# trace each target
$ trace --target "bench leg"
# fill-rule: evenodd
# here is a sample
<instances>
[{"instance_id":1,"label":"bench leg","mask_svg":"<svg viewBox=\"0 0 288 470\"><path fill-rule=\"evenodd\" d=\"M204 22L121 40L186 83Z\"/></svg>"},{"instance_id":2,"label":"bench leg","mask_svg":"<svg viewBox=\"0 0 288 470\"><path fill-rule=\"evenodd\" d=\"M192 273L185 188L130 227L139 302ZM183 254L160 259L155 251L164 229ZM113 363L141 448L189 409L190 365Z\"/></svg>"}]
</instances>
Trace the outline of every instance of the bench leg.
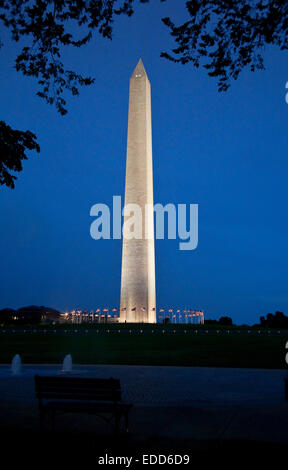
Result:
<instances>
[{"instance_id":1,"label":"bench leg","mask_svg":"<svg viewBox=\"0 0 288 470\"><path fill-rule=\"evenodd\" d=\"M50 411L51 421L51 431L54 432L55 430L55 415L54 410L52 410Z\"/></svg>"},{"instance_id":2,"label":"bench leg","mask_svg":"<svg viewBox=\"0 0 288 470\"><path fill-rule=\"evenodd\" d=\"M44 427L45 412L41 410L39 410L39 419L40 427L40 431L43 431Z\"/></svg>"},{"instance_id":3,"label":"bench leg","mask_svg":"<svg viewBox=\"0 0 288 470\"><path fill-rule=\"evenodd\" d=\"M54 431L55 427L55 422L54 411L52 410L48 411L48 412L43 410L39 410L40 432L41 431L42 433L45 429L45 423L46 413L48 416L48 425L50 420L50 430L53 431ZM49 427L48 428L49 430Z\"/></svg>"},{"instance_id":4,"label":"bench leg","mask_svg":"<svg viewBox=\"0 0 288 470\"><path fill-rule=\"evenodd\" d=\"M114 433L116 436L119 432L119 427L121 415L120 414L116 412L115 415L114 429Z\"/></svg>"},{"instance_id":5,"label":"bench leg","mask_svg":"<svg viewBox=\"0 0 288 470\"><path fill-rule=\"evenodd\" d=\"M125 432L127 433L129 432L128 423L128 417L129 413L127 410L124 416L125 422Z\"/></svg>"}]
</instances>

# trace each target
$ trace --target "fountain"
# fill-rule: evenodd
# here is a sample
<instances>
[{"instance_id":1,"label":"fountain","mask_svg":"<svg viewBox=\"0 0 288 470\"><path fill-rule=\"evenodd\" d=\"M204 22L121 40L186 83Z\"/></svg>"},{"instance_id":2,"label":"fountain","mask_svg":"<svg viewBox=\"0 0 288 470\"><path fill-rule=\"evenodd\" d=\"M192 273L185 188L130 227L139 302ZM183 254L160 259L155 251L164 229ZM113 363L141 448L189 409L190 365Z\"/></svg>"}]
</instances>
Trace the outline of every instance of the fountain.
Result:
<instances>
[{"instance_id":1,"label":"fountain","mask_svg":"<svg viewBox=\"0 0 288 470\"><path fill-rule=\"evenodd\" d=\"M68 355L66 355L63 361L62 368L61 372L64 373L68 373L72 372L72 357L69 353Z\"/></svg>"},{"instance_id":2,"label":"fountain","mask_svg":"<svg viewBox=\"0 0 288 470\"><path fill-rule=\"evenodd\" d=\"M21 375L21 365L22 363L21 358L19 354L17 354L13 357L11 365L11 369L12 375L16 376Z\"/></svg>"}]
</instances>

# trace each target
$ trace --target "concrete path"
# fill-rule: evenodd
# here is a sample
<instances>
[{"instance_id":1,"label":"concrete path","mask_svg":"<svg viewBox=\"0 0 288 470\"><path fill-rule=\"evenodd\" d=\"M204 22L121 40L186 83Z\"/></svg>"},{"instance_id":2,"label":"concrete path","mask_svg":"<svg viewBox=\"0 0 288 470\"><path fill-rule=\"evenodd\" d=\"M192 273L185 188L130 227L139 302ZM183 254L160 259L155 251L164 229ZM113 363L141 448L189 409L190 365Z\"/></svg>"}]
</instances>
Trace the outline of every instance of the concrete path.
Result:
<instances>
[{"instance_id":1,"label":"concrete path","mask_svg":"<svg viewBox=\"0 0 288 470\"><path fill-rule=\"evenodd\" d=\"M123 394L123 398L135 404L151 406L183 406L210 405L225 406L279 404L284 402L284 378L288 372L284 370L245 369L188 367L108 365L81 366L75 365L72 373L76 375L107 378L111 377L120 378ZM35 374L44 375L54 375L60 372L61 366L28 365L23 368L21 377L11 377L10 366L0 366L0 393L2 400L6 398L24 401L34 400L34 385L33 378Z\"/></svg>"},{"instance_id":2,"label":"concrete path","mask_svg":"<svg viewBox=\"0 0 288 470\"><path fill-rule=\"evenodd\" d=\"M101 366L75 366L74 374L106 378L111 377L120 378L123 391L123 398L134 404L131 416L131 434L136 441L153 438L223 440L227 439L265 441L284 443L288 441L288 404L284 400L284 379L286 372L281 370L229 369L177 367L123 366L105 365ZM33 377L35 373L52 375L60 371L60 366L26 366L21 377L11 377L8 366L0 366L0 428L21 428L28 430L38 429L38 412L35 398ZM111 433L111 428L92 417L69 415L58 418L57 427L61 432L94 432L103 435Z\"/></svg>"}]
</instances>

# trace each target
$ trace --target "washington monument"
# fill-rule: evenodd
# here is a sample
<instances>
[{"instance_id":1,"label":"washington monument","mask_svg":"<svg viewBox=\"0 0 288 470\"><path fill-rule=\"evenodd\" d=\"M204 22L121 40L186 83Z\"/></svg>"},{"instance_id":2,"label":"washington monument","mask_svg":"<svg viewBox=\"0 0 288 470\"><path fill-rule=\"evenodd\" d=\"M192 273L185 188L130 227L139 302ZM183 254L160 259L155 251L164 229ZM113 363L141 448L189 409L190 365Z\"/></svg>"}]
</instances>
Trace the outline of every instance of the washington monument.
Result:
<instances>
[{"instance_id":1,"label":"washington monument","mask_svg":"<svg viewBox=\"0 0 288 470\"><path fill-rule=\"evenodd\" d=\"M145 213L145 205L153 206L153 179L152 156L151 107L151 100L150 83L141 59L140 59L130 79L127 149L125 195L125 207L130 204L136 204L141 208L143 220L145 222L146 232L151 235L146 238L143 228L142 237L128 239L123 235L121 285L120 322L141 322L156 323L155 267L154 228L153 210ZM129 217L124 215L124 225Z\"/></svg>"}]
</instances>

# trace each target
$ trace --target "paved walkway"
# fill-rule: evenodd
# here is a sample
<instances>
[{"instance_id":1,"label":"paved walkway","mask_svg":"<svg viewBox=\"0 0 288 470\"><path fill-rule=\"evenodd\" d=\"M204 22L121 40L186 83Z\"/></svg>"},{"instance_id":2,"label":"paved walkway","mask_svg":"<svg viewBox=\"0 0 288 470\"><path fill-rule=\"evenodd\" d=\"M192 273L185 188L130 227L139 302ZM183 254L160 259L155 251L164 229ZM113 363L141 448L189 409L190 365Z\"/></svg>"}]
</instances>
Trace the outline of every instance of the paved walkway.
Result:
<instances>
[{"instance_id":1,"label":"paved walkway","mask_svg":"<svg viewBox=\"0 0 288 470\"><path fill-rule=\"evenodd\" d=\"M120 378L123 392L123 398L135 404L151 406L182 406L210 405L225 406L279 404L284 402L284 391L283 382L287 372L282 370L214 368L189 367L100 365L94 366L74 366L73 375L89 376L107 378L111 377ZM2 400L6 398L21 401L34 400L34 385L33 378L36 373L42 375L54 375L60 372L61 366L28 366L23 367L21 377L11 377L10 366L0 366L0 392Z\"/></svg>"},{"instance_id":2,"label":"paved walkway","mask_svg":"<svg viewBox=\"0 0 288 470\"><path fill-rule=\"evenodd\" d=\"M185 439L202 439L209 440L238 439L277 442L288 442L288 405L284 400L284 379L286 371L278 370L232 369L181 367L97 365L98 366L75 366L74 373L82 376L109 377L120 378L123 391L123 398L134 404L131 416L131 435L139 440L153 437ZM0 428L21 428L29 430L38 429L38 416L37 403L35 399L33 377L35 373L46 375L59 372L60 366L26 366L21 377L11 377L9 366L0 366ZM69 415L60 418L57 424L60 430L80 432L84 430L109 435L111 429L90 417Z\"/></svg>"}]
</instances>

